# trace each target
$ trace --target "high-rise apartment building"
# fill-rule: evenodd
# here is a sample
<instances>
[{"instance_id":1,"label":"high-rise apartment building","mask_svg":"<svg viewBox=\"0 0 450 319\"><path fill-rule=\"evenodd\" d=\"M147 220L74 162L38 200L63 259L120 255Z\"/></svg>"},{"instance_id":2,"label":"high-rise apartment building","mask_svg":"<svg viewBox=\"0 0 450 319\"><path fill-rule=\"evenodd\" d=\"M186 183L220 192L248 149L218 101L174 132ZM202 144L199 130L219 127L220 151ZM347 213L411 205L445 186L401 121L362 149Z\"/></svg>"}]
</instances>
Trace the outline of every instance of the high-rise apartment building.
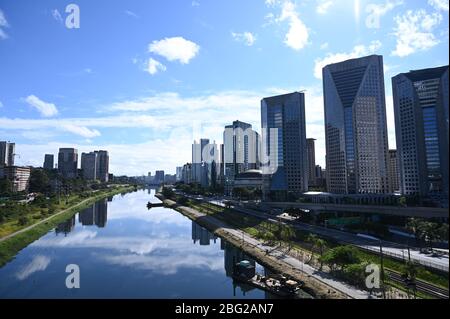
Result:
<instances>
[{"instance_id":1,"label":"high-rise apartment building","mask_svg":"<svg viewBox=\"0 0 450 319\"><path fill-rule=\"evenodd\" d=\"M81 168L83 176L84 179L89 180L97 180L98 164L98 160L97 153L95 152L92 152L88 153L82 153L81 156Z\"/></svg>"},{"instance_id":2,"label":"high-rise apartment building","mask_svg":"<svg viewBox=\"0 0 450 319\"><path fill-rule=\"evenodd\" d=\"M387 193L389 189L388 167L387 163L388 151L384 81L383 76L383 58L378 54L328 65L323 68L323 84L325 117L327 188L330 193L351 194Z\"/></svg>"},{"instance_id":3,"label":"high-rise apartment building","mask_svg":"<svg viewBox=\"0 0 450 319\"><path fill-rule=\"evenodd\" d=\"M432 68L412 71L400 74L392 78L397 148L399 160L400 182L401 192L406 195L418 195L448 206L449 173L448 169L449 157L449 66Z\"/></svg>"},{"instance_id":4,"label":"high-rise apartment building","mask_svg":"<svg viewBox=\"0 0 450 319\"><path fill-rule=\"evenodd\" d=\"M308 176L307 153L306 131L305 124L305 104L304 93L298 92L265 98L261 102L261 112L262 134L261 153L263 177L263 197L266 199L268 194L285 196L289 193L297 195L308 190Z\"/></svg>"}]
</instances>

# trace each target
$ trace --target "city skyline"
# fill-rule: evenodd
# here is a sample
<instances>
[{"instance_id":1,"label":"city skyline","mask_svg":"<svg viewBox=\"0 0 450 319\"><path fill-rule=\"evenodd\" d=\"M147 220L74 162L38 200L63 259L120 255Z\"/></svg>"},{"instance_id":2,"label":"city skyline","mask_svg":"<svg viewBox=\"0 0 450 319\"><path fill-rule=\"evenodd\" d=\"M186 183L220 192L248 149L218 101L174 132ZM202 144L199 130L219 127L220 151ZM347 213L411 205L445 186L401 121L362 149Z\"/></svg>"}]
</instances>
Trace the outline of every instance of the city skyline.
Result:
<instances>
[{"instance_id":1,"label":"city skyline","mask_svg":"<svg viewBox=\"0 0 450 319\"><path fill-rule=\"evenodd\" d=\"M190 161L192 140L206 137L220 144L224 126L236 120L247 122L260 133L259 100L264 97L305 89L307 138L316 138L316 163L325 168L324 124L321 68L328 64L371 54L383 54L389 148L395 148L395 137L391 77L411 70L448 65L448 7L438 5L436 1L409 4L402 1L361 1L358 15L352 3L335 2L325 7L325 1L298 3L290 1L250 1L246 4L227 2L212 4L202 1L193 6L191 0L181 4L183 16L170 11L170 5L162 2L147 3L136 1L131 4L93 3L80 0L81 29L71 30L64 27L65 12L62 4L49 1L29 3L26 12L17 9L21 4L2 1L0 5L0 48L2 55L0 80L3 86L0 96L0 128L1 140L16 142L17 165L41 166L43 154L57 154L59 147L74 147L81 153L97 149L108 149L111 157L110 171L117 175L142 175L160 168L173 174L176 166ZM371 3L381 8L378 26L369 23L369 14L365 11ZM333 16L349 15L348 21L333 22ZM96 38L102 38L101 45L92 45ZM104 5L110 9L107 15L100 10ZM179 46L176 55L169 49ZM264 69L269 63L270 75ZM140 152L130 152L130 148L136 148ZM211 70L220 77L210 75ZM235 19L228 21L231 13ZM122 45L126 36L127 46Z\"/></svg>"}]
</instances>

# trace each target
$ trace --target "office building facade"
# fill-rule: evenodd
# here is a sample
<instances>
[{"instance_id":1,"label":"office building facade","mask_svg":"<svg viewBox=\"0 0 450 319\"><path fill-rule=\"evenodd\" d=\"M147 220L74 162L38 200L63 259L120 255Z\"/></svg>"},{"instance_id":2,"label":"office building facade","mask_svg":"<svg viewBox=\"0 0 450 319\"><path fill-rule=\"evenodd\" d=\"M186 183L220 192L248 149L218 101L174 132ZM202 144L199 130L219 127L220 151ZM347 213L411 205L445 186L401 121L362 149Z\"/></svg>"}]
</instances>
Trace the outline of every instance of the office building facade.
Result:
<instances>
[{"instance_id":1,"label":"office building facade","mask_svg":"<svg viewBox=\"0 0 450 319\"><path fill-rule=\"evenodd\" d=\"M15 148L15 143L12 143L4 141L0 141L0 167L3 166L14 166Z\"/></svg>"},{"instance_id":2,"label":"office building facade","mask_svg":"<svg viewBox=\"0 0 450 319\"><path fill-rule=\"evenodd\" d=\"M325 118L327 186L329 192L341 194L379 194L388 192L389 187L388 167L387 163L388 151L385 97L385 92L383 76L383 56L373 55L324 66L323 71L323 83Z\"/></svg>"},{"instance_id":3,"label":"office building facade","mask_svg":"<svg viewBox=\"0 0 450 319\"><path fill-rule=\"evenodd\" d=\"M400 176L398 166L398 161L397 150L389 150L388 157L388 161L389 183L389 193L393 193L401 191L400 190L400 186L399 182L400 180Z\"/></svg>"},{"instance_id":4,"label":"office building facade","mask_svg":"<svg viewBox=\"0 0 450 319\"><path fill-rule=\"evenodd\" d=\"M78 159L78 150L73 148L60 148L58 155L58 170L61 175L66 178L76 178L78 174L77 175Z\"/></svg>"},{"instance_id":5,"label":"office building facade","mask_svg":"<svg viewBox=\"0 0 450 319\"><path fill-rule=\"evenodd\" d=\"M267 194L279 193L282 197L290 193L295 195L299 195L308 190L308 177L307 150L305 116L305 102L304 93L298 92L265 98L261 102L261 117L262 129L261 158L264 157L261 165L263 176L263 198L267 200Z\"/></svg>"},{"instance_id":6,"label":"office building facade","mask_svg":"<svg viewBox=\"0 0 450 319\"><path fill-rule=\"evenodd\" d=\"M308 170L308 183L309 187L313 187L316 186L317 182L315 158L315 143L316 139L312 138L308 138L307 141L307 150Z\"/></svg>"},{"instance_id":7,"label":"office building facade","mask_svg":"<svg viewBox=\"0 0 450 319\"><path fill-rule=\"evenodd\" d=\"M423 198L427 198L440 203L448 207L448 192L449 182L448 178L449 148L449 70L448 66L411 71L400 74L392 78L397 148L399 160L400 182L401 192L406 195L418 195Z\"/></svg>"},{"instance_id":8,"label":"office building facade","mask_svg":"<svg viewBox=\"0 0 450 319\"><path fill-rule=\"evenodd\" d=\"M43 167L45 170L52 170L54 167L54 155L52 154L45 154L44 158L44 162Z\"/></svg>"}]
</instances>

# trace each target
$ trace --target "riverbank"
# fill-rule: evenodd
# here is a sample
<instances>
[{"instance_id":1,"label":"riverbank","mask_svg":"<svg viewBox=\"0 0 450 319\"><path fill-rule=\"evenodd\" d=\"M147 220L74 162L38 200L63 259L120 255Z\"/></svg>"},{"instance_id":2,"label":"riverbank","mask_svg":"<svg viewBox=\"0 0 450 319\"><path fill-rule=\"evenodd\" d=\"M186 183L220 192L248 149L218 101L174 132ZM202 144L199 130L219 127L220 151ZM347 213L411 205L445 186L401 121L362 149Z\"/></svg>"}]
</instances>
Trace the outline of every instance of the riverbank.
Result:
<instances>
[{"instance_id":1,"label":"riverbank","mask_svg":"<svg viewBox=\"0 0 450 319\"><path fill-rule=\"evenodd\" d=\"M294 267L293 265L296 261L291 258L271 253L267 253L267 247L262 244L257 240L241 231L232 228L216 218L209 216L189 207L178 205L174 200L166 199L160 194L155 195L168 207L175 210L204 227L216 235L228 241L245 252L264 266L291 277L295 280L305 282L305 291L314 295L315 298L339 299L357 298L355 297L363 298L365 294L344 292L347 289L339 283L333 286L328 284L324 281L334 282L331 278L321 280L311 271L307 265L300 267ZM343 289L338 289L334 286L342 286Z\"/></svg>"},{"instance_id":2,"label":"riverbank","mask_svg":"<svg viewBox=\"0 0 450 319\"><path fill-rule=\"evenodd\" d=\"M52 215L40 221L1 238L0 239L0 268L16 256L18 252L57 226L58 224L63 222L70 218L78 212L90 206L99 200L122 193L127 193L135 190L135 186L119 186L94 195L72 206L55 213Z\"/></svg>"}]
</instances>

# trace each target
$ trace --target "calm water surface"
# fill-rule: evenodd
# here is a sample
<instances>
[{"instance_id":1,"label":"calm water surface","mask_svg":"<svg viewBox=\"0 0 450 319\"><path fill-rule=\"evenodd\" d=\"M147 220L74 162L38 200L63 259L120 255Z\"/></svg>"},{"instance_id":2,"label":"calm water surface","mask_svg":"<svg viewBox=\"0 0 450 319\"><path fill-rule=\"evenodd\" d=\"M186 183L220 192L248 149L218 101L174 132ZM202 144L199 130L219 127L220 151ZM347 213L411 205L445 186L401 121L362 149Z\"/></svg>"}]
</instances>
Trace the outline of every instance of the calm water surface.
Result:
<instances>
[{"instance_id":1,"label":"calm water surface","mask_svg":"<svg viewBox=\"0 0 450 319\"><path fill-rule=\"evenodd\" d=\"M142 190L125 195L118 195L113 198L102 200L63 223L21 251L15 259L0 269L0 298L271 298L266 292L251 287L234 285L230 276L233 263L243 259L252 260L243 255L241 251L225 241L215 237L205 229L173 210L161 207L147 210L146 205L148 201L159 202L154 196L154 190ZM67 275L65 271L68 264L77 264L80 269L80 289L67 289L65 283ZM264 274L264 268L256 263L257 272Z\"/></svg>"}]
</instances>

